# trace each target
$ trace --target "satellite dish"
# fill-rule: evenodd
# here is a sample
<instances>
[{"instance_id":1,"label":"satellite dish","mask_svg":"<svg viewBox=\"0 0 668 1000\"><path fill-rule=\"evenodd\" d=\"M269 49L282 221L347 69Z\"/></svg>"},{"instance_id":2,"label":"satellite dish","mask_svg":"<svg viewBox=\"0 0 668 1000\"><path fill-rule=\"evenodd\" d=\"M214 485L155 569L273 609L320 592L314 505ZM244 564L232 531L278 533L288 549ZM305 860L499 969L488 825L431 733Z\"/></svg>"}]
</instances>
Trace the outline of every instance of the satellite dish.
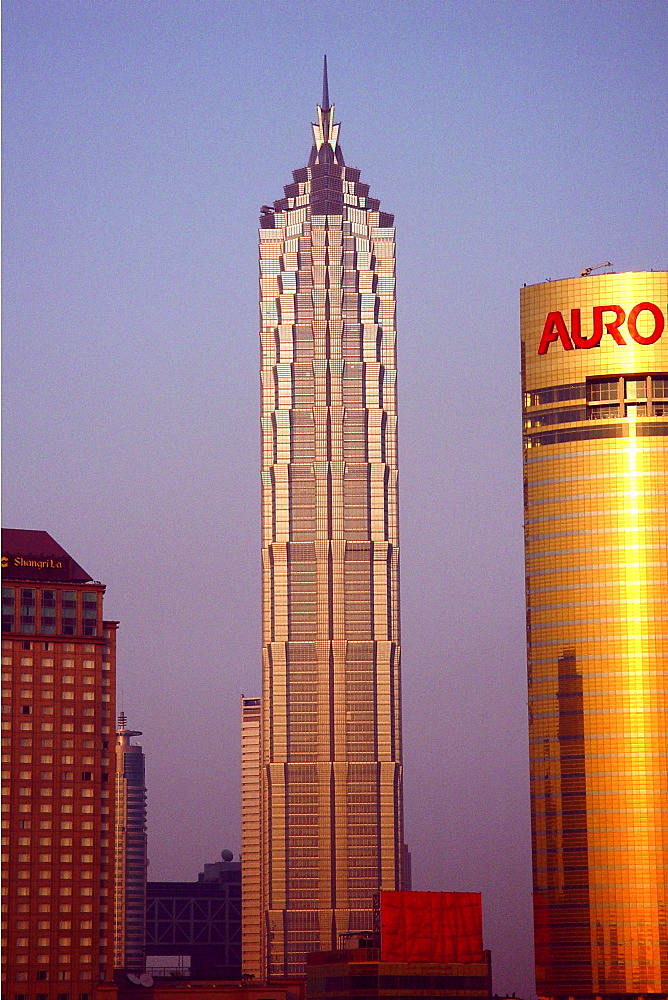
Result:
<instances>
[{"instance_id":1,"label":"satellite dish","mask_svg":"<svg viewBox=\"0 0 668 1000\"><path fill-rule=\"evenodd\" d=\"M144 987L149 987L153 986L154 982L153 976L147 973L142 973L139 978L139 983Z\"/></svg>"},{"instance_id":2,"label":"satellite dish","mask_svg":"<svg viewBox=\"0 0 668 1000\"><path fill-rule=\"evenodd\" d=\"M127 973L127 979L131 982L136 985L140 985L140 977L137 975L133 973Z\"/></svg>"},{"instance_id":3,"label":"satellite dish","mask_svg":"<svg viewBox=\"0 0 668 1000\"><path fill-rule=\"evenodd\" d=\"M224 849L221 853L221 857L224 862L231 862L234 856L232 851L228 849Z\"/></svg>"}]
</instances>

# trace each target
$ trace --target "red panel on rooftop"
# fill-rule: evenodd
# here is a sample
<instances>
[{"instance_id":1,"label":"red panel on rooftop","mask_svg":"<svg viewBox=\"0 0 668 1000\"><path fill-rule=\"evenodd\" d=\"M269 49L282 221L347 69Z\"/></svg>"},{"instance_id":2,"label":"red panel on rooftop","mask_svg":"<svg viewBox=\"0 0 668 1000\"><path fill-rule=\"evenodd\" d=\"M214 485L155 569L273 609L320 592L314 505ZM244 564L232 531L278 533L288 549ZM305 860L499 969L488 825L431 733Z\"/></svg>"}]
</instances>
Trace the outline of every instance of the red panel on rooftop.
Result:
<instances>
[{"instance_id":1,"label":"red panel on rooftop","mask_svg":"<svg viewBox=\"0 0 668 1000\"><path fill-rule=\"evenodd\" d=\"M479 893L389 891L380 893L381 939L381 962L431 962L438 963L483 961L481 897Z\"/></svg>"}]
</instances>

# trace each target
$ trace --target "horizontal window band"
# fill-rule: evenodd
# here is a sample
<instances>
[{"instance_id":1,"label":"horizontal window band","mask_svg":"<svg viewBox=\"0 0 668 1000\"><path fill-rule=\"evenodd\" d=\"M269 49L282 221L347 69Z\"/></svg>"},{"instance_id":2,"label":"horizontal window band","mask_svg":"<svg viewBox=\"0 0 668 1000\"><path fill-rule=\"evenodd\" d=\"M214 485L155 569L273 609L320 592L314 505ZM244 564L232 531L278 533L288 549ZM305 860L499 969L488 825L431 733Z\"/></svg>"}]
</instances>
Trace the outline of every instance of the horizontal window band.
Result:
<instances>
[{"instance_id":1,"label":"horizontal window band","mask_svg":"<svg viewBox=\"0 0 668 1000\"><path fill-rule=\"evenodd\" d=\"M524 444L526 448L558 444L581 440L620 438L629 438L653 436L668 436L668 422L664 423L653 422L641 423L634 421L621 420L617 422L600 426L575 428L534 434L530 433L524 433Z\"/></svg>"},{"instance_id":2,"label":"horizontal window band","mask_svg":"<svg viewBox=\"0 0 668 1000\"><path fill-rule=\"evenodd\" d=\"M624 475L630 475L631 473L624 471L620 473L616 472L594 473L585 475L569 476L543 480L538 480L531 483L532 486L564 482L585 481L609 478L617 478ZM526 454L524 458L524 465L530 465L542 462L563 462L566 456L543 455L539 454L535 455ZM659 445L648 444L643 447L642 445L637 446L634 452L635 455L655 455ZM577 451L577 458L595 458L600 459L602 454L600 451ZM660 475L659 471L646 470L645 475ZM635 472L631 474L636 476Z\"/></svg>"}]
</instances>

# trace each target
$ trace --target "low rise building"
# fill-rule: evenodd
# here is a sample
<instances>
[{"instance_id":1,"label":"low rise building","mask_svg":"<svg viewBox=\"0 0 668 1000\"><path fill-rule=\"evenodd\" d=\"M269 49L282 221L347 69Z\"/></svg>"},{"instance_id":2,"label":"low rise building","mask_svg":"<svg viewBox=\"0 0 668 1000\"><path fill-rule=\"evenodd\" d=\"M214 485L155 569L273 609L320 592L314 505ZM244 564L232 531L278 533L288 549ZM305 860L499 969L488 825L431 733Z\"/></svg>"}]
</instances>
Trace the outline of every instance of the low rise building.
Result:
<instances>
[{"instance_id":1,"label":"low rise building","mask_svg":"<svg viewBox=\"0 0 668 1000\"><path fill-rule=\"evenodd\" d=\"M197 882L147 882L147 899L146 949L150 967L160 968L160 958L183 956L189 966L189 977L194 980L232 980L241 978L241 862L233 860L232 852L224 849L221 861L211 864L205 864Z\"/></svg>"}]
</instances>

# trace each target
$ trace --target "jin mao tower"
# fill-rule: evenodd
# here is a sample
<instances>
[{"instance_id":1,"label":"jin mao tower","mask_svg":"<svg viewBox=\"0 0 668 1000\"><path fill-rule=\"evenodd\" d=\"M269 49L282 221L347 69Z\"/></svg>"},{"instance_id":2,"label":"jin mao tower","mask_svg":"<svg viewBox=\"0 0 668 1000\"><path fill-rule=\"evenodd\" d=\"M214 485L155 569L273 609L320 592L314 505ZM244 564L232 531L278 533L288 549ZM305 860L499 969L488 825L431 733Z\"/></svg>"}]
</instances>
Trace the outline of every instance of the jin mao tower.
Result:
<instances>
[{"instance_id":1,"label":"jin mao tower","mask_svg":"<svg viewBox=\"0 0 668 1000\"><path fill-rule=\"evenodd\" d=\"M379 889L401 889L403 832L401 747L394 216L383 213L356 169L345 166L329 96L326 64L308 166L295 170L282 198L263 208L260 223L263 638L263 681L259 736L261 831L254 857L244 846L245 877L260 885L260 905L243 918L258 925L259 952L244 955L244 971L270 975L301 974L306 952L336 947L339 935L372 929L372 898Z\"/></svg>"}]
</instances>

